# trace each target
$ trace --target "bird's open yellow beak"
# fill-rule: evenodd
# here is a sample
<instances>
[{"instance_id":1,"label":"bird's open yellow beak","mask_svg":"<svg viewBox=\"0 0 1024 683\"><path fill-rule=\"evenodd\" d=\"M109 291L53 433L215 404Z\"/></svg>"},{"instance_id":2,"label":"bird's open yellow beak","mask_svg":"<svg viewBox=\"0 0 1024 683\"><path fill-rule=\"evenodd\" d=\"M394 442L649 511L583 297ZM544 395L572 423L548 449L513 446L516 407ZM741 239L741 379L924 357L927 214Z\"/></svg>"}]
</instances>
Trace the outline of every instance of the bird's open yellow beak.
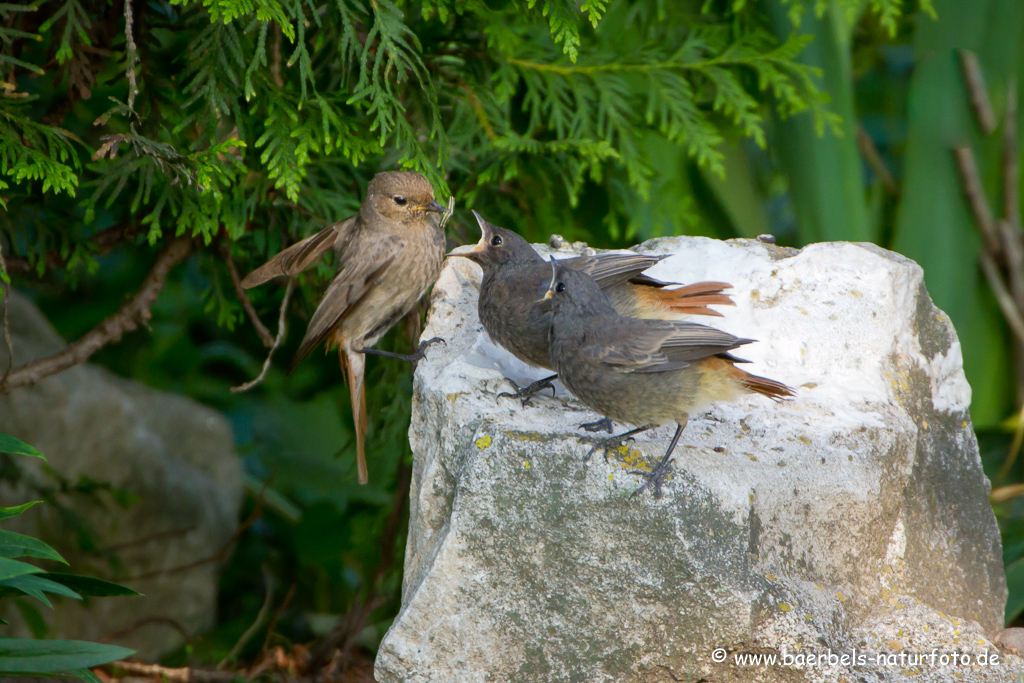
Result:
<instances>
[{"instance_id":1,"label":"bird's open yellow beak","mask_svg":"<svg viewBox=\"0 0 1024 683\"><path fill-rule=\"evenodd\" d=\"M553 295L553 290L549 289L542 298L541 301L547 301L552 299Z\"/></svg>"}]
</instances>

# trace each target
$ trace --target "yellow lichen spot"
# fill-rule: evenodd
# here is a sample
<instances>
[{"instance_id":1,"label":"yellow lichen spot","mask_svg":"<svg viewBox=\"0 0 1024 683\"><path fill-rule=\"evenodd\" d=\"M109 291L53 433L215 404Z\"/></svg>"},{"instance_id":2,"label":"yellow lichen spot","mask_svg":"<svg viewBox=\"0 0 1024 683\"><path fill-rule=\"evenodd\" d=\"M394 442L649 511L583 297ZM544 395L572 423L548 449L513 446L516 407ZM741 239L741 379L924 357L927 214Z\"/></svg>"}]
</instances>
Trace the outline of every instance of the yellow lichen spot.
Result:
<instances>
[{"instance_id":1,"label":"yellow lichen spot","mask_svg":"<svg viewBox=\"0 0 1024 683\"><path fill-rule=\"evenodd\" d=\"M799 436L798 439L801 442L805 444L809 444L811 443L811 439L805 436Z\"/></svg>"},{"instance_id":2,"label":"yellow lichen spot","mask_svg":"<svg viewBox=\"0 0 1024 683\"><path fill-rule=\"evenodd\" d=\"M837 592L837 598L840 602L845 603L846 599L847 599L845 595L841 592Z\"/></svg>"},{"instance_id":3,"label":"yellow lichen spot","mask_svg":"<svg viewBox=\"0 0 1024 683\"><path fill-rule=\"evenodd\" d=\"M850 290L850 294L854 297L860 299L858 298L862 298L862 294L859 291L855 290Z\"/></svg>"},{"instance_id":4,"label":"yellow lichen spot","mask_svg":"<svg viewBox=\"0 0 1024 683\"><path fill-rule=\"evenodd\" d=\"M614 475L613 473L609 473L607 478L610 480L612 480L614 479Z\"/></svg>"},{"instance_id":5,"label":"yellow lichen spot","mask_svg":"<svg viewBox=\"0 0 1024 683\"><path fill-rule=\"evenodd\" d=\"M962 421L961 428L966 428L968 423L966 422L968 421Z\"/></svg>"},{"instance_id":6,"label":"yellow lichen spot","mask_svg":"<svg viewBox=\"0 0 1024 683\"><path fill-rule=\"evenodd\" d=\"M926 420L922 420L921 427L926 430L928 429L928 423Z\"/></svg>"},{"instance_id":7,"label":"yellow lichen spot","mask_svg":"<svg viewBox=\"0 0 1024 683\"><path fill-rule=\"evenodd\" d=\"M475 441L475 445L480 449L483 450L489 447L492 443L492 438L488 435L484 435Z\"/></svg>"},{"instance_id":8,"label":"yellow lichen spot","mask_svg":"<svg viewBox=\"0 0 1024 683\"><path fill-rule=\"evenodd\" d=\"M770 581L774 581L777 577L776 575L772 574L766 574L764 577Z\"/></svg>"},{"instance_id":9,"label":"yellow lichen spot","mask_svg":"<svg viewBox=\"0 0 1024 683\"><path fill-rule=\"evenodd\" d=\"M529 470L531 466L530 462L527 460L522 461L522 463L523 469Z\"/></svg>"},{"instance_id":10,"label":"yellow lichen spot","mask_svg":"<svg viewBox=\"0 0 1024 683\"><path fill-rule=\"evenodd\" d=\"M754 454L748 453L743 454L746 455L750 460L754 462L758 462L758 459Z\"/></svg>"},{"instance_id":11,"label":"yellow lichen spot","mask_svg":"<svg viewBox=\"0 0 1024 683\"><path fill-rule=\"evenodd\" d=\"M902 650L903 648L902 644L896 640L887 641L887 645L894 650Z\"/></svg>"},{"instance_id":12,"label":"yellow lichen spot","mask_svg":"<svg viewBox=\"0 0 1024 683\"><path fill-rule=\"evenodd\" d=\"M779 606L780 611L784 612L788 612L791 610L791 606L787 603L780 603Z\"/></svg>"},{"instance_id":13,"label":"yellow lichen spot","mask_svg":"<svg viewBox=\"0 0 1024 683\"><path fill-rule=\"evenodd\" d=\"M812 621L812 616L810 615L805 615L805 620L810 621Z\"/></svg>"}]
</instances>

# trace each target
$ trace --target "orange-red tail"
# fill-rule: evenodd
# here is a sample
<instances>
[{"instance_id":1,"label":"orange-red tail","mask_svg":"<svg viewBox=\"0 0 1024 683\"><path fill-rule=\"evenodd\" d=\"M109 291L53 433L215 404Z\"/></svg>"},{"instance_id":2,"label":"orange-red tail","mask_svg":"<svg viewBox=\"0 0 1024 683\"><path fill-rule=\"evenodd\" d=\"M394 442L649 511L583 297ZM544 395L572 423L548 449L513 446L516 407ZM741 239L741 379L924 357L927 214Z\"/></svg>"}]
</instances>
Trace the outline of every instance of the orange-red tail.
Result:
<instances>
[{"instance_id":1,"label":"orange-red tail","mask_svg":"<svg viewBox=\"0 0 1024 683\"><path fill-rule=\"evenodd\" d=\"M369 481L365 456L364 443L367 426L367 414L364 383L365 357L362 353L345 351L344 344L339 344L339 361L346 374L346 382L349 388L356 436L357 458L357 471L359 484L365 484Z\"/></svg>"},{"instance_id":2,"label":"orange-red tail","mask_svg":"<svg viewBox=\"0 0 1024 683\"><path fill-rule=\"evenodd\" d=\"M656 287L639 284L634 285L634 291L641 302L641 306L646 309L652 309L652 314L657 312L685 315L698 315L722 317L722 313L706 307L714 305L735 305L730 296L722 291L732 288L729 283L717 282L700 282L676 288Z\"/></svg>"}]
</instances>

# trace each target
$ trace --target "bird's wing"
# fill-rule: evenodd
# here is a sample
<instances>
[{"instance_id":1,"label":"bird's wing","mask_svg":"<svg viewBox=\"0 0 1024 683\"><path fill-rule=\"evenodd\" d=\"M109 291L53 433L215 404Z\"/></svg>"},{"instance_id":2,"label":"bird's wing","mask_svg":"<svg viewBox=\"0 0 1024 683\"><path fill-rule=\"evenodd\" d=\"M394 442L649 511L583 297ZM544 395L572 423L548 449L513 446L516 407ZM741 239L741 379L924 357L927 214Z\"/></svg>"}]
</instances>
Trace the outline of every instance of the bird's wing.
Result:
<instances>
[{"instance_id":1,"label":"bird's wing","mask_svg":"<svg viewBox=\"0 0 1024 683\"><path fill-rule=\"evenodd\" d=\"M297 363L322 341L326 339L352 306L364 297L367 293L385 274L405 244L401 238L394 236L384 238L376 237L361 244L351 245L351 257L342 262L337 273L324 294L311 320L293 363Z\"/></svg>"},{"instance_id":2,"label":"bird's wing","mask_svg":"<svg viewBox=\"0 0 1024 683\"><path fill-rule=\"evenodd\" d=\"M588 274L594 279L603 290L630 280L657 263L667 256L648 256L632 253L607 253L594 256L577 258L570 261L570 266Z\"/></svg>"},{"instance_id":3,"label":"bird's wing","mask_svg":"<svg viewBox=\"0 0 1024 683\"><path fill-rule=\"evenodd\" d=\"M616 337L614 342L592 345L591 351L604 365L619 372L654 373L685 368L693 361L712 356L719 355L754 340L738 338L728 333L696 323L623 319L622 325L608 331Z\"/></svg>"},{"instance_id":4,"label":"bird's wing","mask_svg":"<svg viewBox=\"0 0 1024 683\"><path fill-rule=\"evenodd\" d=\"M311 236L304 239L278 253L267 262L246 276L240 284L246 289L257 286L279 276L293 276L304 270L320 258L337 243L344 240L355 226L358 217L354 216L332 225Z\"/></svg>"}]
</instances>

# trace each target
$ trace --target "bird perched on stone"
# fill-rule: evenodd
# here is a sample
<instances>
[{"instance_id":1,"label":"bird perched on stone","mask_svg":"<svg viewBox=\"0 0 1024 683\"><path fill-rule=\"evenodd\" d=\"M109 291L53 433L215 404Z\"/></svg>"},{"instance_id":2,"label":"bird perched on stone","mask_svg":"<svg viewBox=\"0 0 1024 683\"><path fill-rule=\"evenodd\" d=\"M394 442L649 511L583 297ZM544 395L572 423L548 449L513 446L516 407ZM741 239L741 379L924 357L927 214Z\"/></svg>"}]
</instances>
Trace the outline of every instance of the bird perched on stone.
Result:
<instances>
[{"instance_id":1,"label":"bird perched on stone","mask_svg":"<svg viewBox=\"0 0 1024 683\"><path fill-rule=\"evenodd\" d=\"M392 171L377 174L369 184L359 214L337 223L285 249L246 277L241 283L244 288L254 287L278 276L295 276L333 248L336 256L336 274L328 286L312 318L292 364L292 368L322 341L338 347L339 359L349 384L356 435L358 479L361 484L368 482L364 443L367 420L364 387L365 353L372 353L415 361L422 357L423 348L435 340L424 342L415 353L408 356L369 349L411 309L439 275L444 260L445 237L439 221L444 209L435 199L433 188L426 178L416 172Z\"/></svg>"},{"instance_id":2,"label":"bird perched on stone","mask_svg":"<svg viewBox=\"0 0 1024 683\"><path fill-rule=\"evenodd\" d=\"M557 375L581 402L608 418L640 426L617 437L603 440L587 457L598 448L621 444L625 438L660 425L675 422L678 427L663 458L634 496L654 483L657 491L672 454L691 413L716 401L732 400L746 393L757 393L777 401L793 395L793 390L780 382L747 373L734 365L743 361L729 354L731 350L754 341L692 322L637 319L621 316L593 278L586 274L551 260L549 287L543 298L552 302L549 355Z\"/></svg>"},{"instance_id":3,"label":"bird perched on stone","mask_svg":"<svg viewBox=\"0 0 1024 683\"><path fill-rule=\"evenodd\" d=\"M525 363L549 370L553 368L548 352L548 332L551 316L549 303L541 300L549 285L551 276L550 267L528 242L513 231L491 224L473 211L483 235L472 251L449 254L470 259L482 267L483 273L478 306L480 320L491 338ZM666 257L626 253L606 253L567 259L560 263L589 273L608 297L617 312L628 317L670 319L692 315L721 316L709 305L734 305L729 296L722 291L732 286L721 282L703 282L672 289L668 288L668 284L640 273ZM515 394L500 394L527 399L542 389L551 388L554 375L517 390ZM603 420L584 427L593 431L602 428L611 430L611 423Z\"/></svg>"}]
</instances>

